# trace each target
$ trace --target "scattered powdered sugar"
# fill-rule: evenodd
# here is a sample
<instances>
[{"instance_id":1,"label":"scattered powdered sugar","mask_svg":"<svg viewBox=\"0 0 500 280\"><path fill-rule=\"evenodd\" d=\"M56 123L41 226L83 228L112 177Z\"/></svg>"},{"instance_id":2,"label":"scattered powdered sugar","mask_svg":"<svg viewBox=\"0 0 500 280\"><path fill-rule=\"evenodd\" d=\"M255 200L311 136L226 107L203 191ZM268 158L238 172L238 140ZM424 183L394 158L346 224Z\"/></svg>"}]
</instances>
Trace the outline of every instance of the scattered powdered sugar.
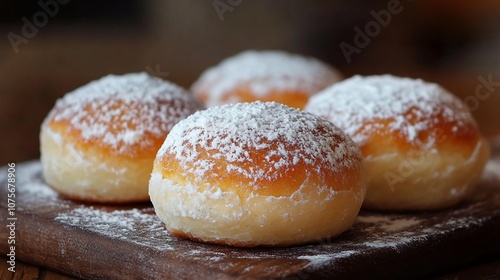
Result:
<instances>
[{"instance_id":1,"label":"scattered powdered sugar","mask_svg":"<svg viewBox=\"0 0 500 280\"><path fill-rule=\"evenodd\" d=\"M497 190L493 189L488 190L484 189L477 192L470 198L468 203L454 208L444 209L439 212L424 212L416 214L402 214L367 212L361 212L353 228L354 231L363 232L357 239L349 241L343 245L352 245L356 247L361 247L378 249L385 248L393 249L399 251L405 248L412 247L416 245L434 242L443 238L448 238L457 231L472 231L472 229L486 223L494 217L500 214L500 209L497 208L485 211L485 205L487 200L494 205L500 202L500 195ZM497 192L491 196L491 191Z\"/></svg>"},{"instance_id":2,"label":"scattered powdered sugar","mask_svg":"<svg viewBox=\"0 0 500 280\"><path fill-rule=\"evenodd\" d=\"M440 121L440 117L454 124L451 132L459 134L466 125L475 125L475 121L465 105L457 98L437 84L425 82L419 79L402 78L389 75L379 76L356 76L333 85L327 88L311 98L306 106L305 110L328 119L345 131L357 144L362 145L369 141L369 136L373 131L381 128L382 124L376 121L383 120L389 120L389 129L398 133L406 138L410 142L433 145L439 133L429 133L429 128ZM418 143L421 132L429 134L428 139L422 143Z\"/></svg>"},{"instance_id":3,"label":"scattered powdered sugar","mask_svg":"<svg viewBox=\"0 0 500 280\"><path fill-rule=\"evenodd\" d=\"M373 248L384 248L388 247L393 248L398 248L403 245L418 242L425 240L426 236L419 234L420 227L419 226L423 221L416 217L380 215L360 215L357 219L357 224L363 227L362 231L368 236L372 237L362 243L365 246Z\"/></svg>"},{"instance_id":4,"label":"scattered powdered sugar","mask_svg":"<svg viewBox=\"0 0 500 280\"><path fill-rule=\"evenodd\" d=\"M405 218L390 218L386 216L370 216L359 216L357 220L358 222L371 224L375 224L379 225L380 229L387 231L399 231L418 225L421 221L415 217Z\"/></svg>"},{"instance_id":5,"label":"scattered powdered sugar","mask_svg":"<svg viewBox=\"0 0 500 280\"><path fill-rule=\"evenodd\" d=\"M195 260L209 262L214 262L223 261L227 258L227 254L213 250L206 250L199 248L195 248L197 249L193 249L182 252L180 252L180 255L185 258Z\"/></svg>"},{"instance_id":6,"label":"scattered powdered sugar","mask_svg":"<svg viewBox=\"0 0 500 280\"><path fill-rule=\"evenodd\" d=\"M20 190L20 195L27 195L25 196L30 197L33 199L38 200L42 198L47 199L55 199L58 197L58 193L43 182L42 181L38 181L36 182L30 182L30 186L31 187Z\"/></svg>"},{"instance_id":7,"label":"scattered powdered sugar","mask_svg":"<svg viewBox=\"0 0 500 280\"><path fill-rule=\"evenodd\" d=\"M17 187L15 193L16 199L20 199L24 202L29 203L44 201L42 207L50 208L55 206L63 208L68 206L62 201L58 193L45 183L41 175L42 168L39 160L33 160L16 166L16 186L23 186L21 187ZM18 203L16 207L20 210L24 210L28 206L24 203Z\"/></svg>"},{"instance_id":8,"label":"scattered powdered sugar","mask_svg":"<svg viewBox=\"0 0 500 280\"><path fill-rule=\"evenodd\" d=\"M364 242L363 245L373 248L391 248L400 249L401 246L414 244L418 242L420 242L426 239L425 235L421 235L417 236L411 236L407 237L403 236L394 236L387 238L384 240L376 240L368 242Z\"/></svg>"},{"instance_id":9,"label":"scattered powdered sugar","mask_svg":"<svg viewBox=\"0 0 500 280\"><path fill-rule=\"evenodd\" d=\"M199 105L187 91L167 81L153 77L144 72L128 74L120 76L110 75L89 83L67 94L63 98L58 100L54 108L44 122L42 129L51 121L59 122L69 121L72 129L78 131L83 139L88 141L98 139L118 153L129 153L134 151L128 147L138 143L141 147L148 147L153 144L148 138L152 135L158 138L164 138L174 124L196 111Z\"/></svg>"},{"instance_id":10,"label":"scattered powdered sugar","mask_svg":"<svg viewBox=\"0 0 500 280\"><path fill-rule=\"evenodd\" d=\"M173 239L164 228L163 224L154 214L154 210L151 208L119 210L114 210L100 209L90 206L82 206L65 213L61 213L55 217L55 220L67 226L75 226L114 239L119 239L131 241L138 244L163 250L174 250L169 243ZM147 236L145 239L142 235Z\"/></svg>"},{"instance_id":11,"label":"scattered powdered sugar","mask_svg":"<svg viewBox=\"0 0 500 280\"><path fill-rule=\"evenodd\" d=\"M342 251L334 253L329 254L325 254L309 255L300 256L296 259L304 259L309 261L307 267L318 268L322 267L338 260L341 259L348 257L355 254L359 254L361 252L352 250L345 250L347 251Z\"/></svg>"},{"instance_id":12,"label":"scattered powdered sugar","mask_svg":"<svg viewBox=\"0 0 500 280\"><path fill-rule=\"evenodd\" d=\"M196 113L184 120L179 122L172 130L158 153L158 158L167 153L175 156L187 174L193 174L202 179L206 172L222 167L214 163L222 158L228 170L219 170L223 173L233 173L240 174L255 182L262 179L273 180L281 177L285 169L292 168L300 163L316 166L324 166L332 170L348 167L353 167L360 163L360 151L348 136L329 122L311 114L273 102L258 102L233 104L214 107ZM266 153L264 157L255 159L253 154L259 151ZM200 151L206 152L202 157Z\"/></svg>"},{"instance_id":13,"label":"scattered powdered sugar","mask_svg":"<svg viewBox=\"0 0 500 280\"><path fill-rule=\"evenodd\" d=\"M311 95L331 84L341 80L340 74L336 70L322 62L312 58L295 55L280 51L246 51L234 56L223 60L220 64L206 70L192 87L193 92L198 93L202 91L208 90L208 95L207 106L212 106L220 104L222 99L225 94L244 84L248 86L252 93L258 96L264 96L272 91L299 91L307 93ZM232 100L233 104L240 100Z\"/></svg>"}]
</instances>

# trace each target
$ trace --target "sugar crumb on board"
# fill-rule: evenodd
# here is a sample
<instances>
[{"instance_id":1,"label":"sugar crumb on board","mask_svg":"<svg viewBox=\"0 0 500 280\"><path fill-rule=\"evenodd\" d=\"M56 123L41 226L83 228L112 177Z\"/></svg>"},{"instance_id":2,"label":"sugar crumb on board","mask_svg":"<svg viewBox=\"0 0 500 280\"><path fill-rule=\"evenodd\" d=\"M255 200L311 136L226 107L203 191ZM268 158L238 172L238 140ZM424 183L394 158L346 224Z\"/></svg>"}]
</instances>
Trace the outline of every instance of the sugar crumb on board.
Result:
<instances>
[{"instance_id":1,"label":"sugar crumb on board","mask_svg":"<svg viewBox=\"0 0 500 280\"><path fill-rule=\"evenodd\" d=\"M81 206L68 212L58 214L55 218L55 220L65 225L75 226L114 239L119 239L131 241L138 244L150 247L152 246L162 250L171 250L172 248L169 244L173 238L165 230L163 224L154 213L153 208L138 209L136 208L125 210L115 210L111 211L103 209L94 208L93 206Z\"/></svg>"},{"instance_id":2,"label":"sugar crumb on board","mask_svg":"<svg viewBox=\"0 0 500 280\"><path fill-rule=\"evenodd\" d=\"M41 201L45 202L41 205L39 211L48 208L56 207L61 208L65 208L69 207L67 202L61 199L58 193L45 183L41 175L42 170L40 162L38 160L34 160L23 163L16 168L16 191L16 198L21 199L25 202L17 204L17 209L21 211L29 207L28 203L33 203Z\"/></svg>"},{"instance_id":3,"label":"sugar crumb on board","mask_svg":"<svg viewBox=\"0 0 500 280\"><path fill-rule=\"evenodd\" d=\"M421 223L420 219L414 217L404 218L398 218L392 219L386 216L359 216L357 220L358 222L375 225L382 230L391 232L394 231L398 231L405 230ZM372 229L374 228L369 228Z\"/></svg>"},{"instance_id":4,"label":"sugar crumb on board","mask_svg":"<svg viewBox=\"0 0 500 280\"><path fill-rule=\"evenodd\" d=\"M348 257L355 254L360 253L359 251L349 250L345 250L347 251L342 251L337 253L312 255L299 256L298 259L304 259L309 261L309 262L308 266L317 268L336 260Z\"/></svg>"}]
</instances>

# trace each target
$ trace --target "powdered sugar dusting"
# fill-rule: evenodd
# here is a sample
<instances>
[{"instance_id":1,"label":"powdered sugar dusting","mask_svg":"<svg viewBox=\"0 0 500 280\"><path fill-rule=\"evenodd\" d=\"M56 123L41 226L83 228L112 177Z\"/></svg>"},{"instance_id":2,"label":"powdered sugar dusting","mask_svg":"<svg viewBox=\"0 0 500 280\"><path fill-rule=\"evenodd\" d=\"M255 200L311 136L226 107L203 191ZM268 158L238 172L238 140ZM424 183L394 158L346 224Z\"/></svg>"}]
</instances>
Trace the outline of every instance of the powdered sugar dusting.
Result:
<instances>
[{"instance_id":1,"label":"powdered sugar dusting","mask_svg":"<svg viewBox=\"0 0 500 280\"><path fill-rule=\"evenodd\" d=\"M402 245L409 244L416 242L419 242L427 237L419 235L419 224L425 221L414 217L374 215L359 215L356 223L362 224L364 227L363 231L368 236L373 235L378 238L371 240L365 240L362 245L374 248L381 248L392 247L397 248ZM382 239L382 233L385 235Z\"/></svg>"},{"instance_id":2,"label":"powdered sugar dusting","mask_svg":"<svg viewBox=\"0 0 500 280\"><path fill-rule=\"evenodd\" d=\"M185 173L197 175L201 180L207 171L219 168L214 162L222 158L227 165L225 172L235 172L255 181L264 178L268 180L273 180L279 178L287 168L292 168L301 162L312 166L324 166L332 170L354 167L358 165L361 158L359 150L349 137L331 123L311 114L273 102L258 102L226 105L210 108L204 111L197 112L179 123L173 128L159 152L157 157L161 157L166 153L173 155L180 161ZM255 162L251 154L253 150L265 152L264 162ZM208 151L204 159L200 158L200 150ZM243 164L252 164L252 168L243 168Z\"/></svg>"},{"instance_id":3,"label":"powdered sugar dusting","mask_svg":"<svg viewBox=\"0 0 500 280\"><path fill-rule=\"evenodd\" d=\"M48 186L40 176L42 169L40 162L37 160L23 163L20 169L19 164L16 170L16 184L17 186L21 185L21 188L16 188L16 200L21 199L26 203L17 203L17 209L22 211L31 204L38 201L44 201L44 205L38 209L38 211L43 211L45 210L40 208L51 208L55 206L62 208L68 207L67 203L61 200L61 198L58 193Z\"/></svg>"},{"instance_id":4,"label":"powdered sugar dusting","mask_svg":"<svg viewBox=\"0 0 500 280\"><path fill-rule=\"evenodd\" d=\"M254 94L262 97L272 91L300 91L312 95L327 86L342 79L340 75L335 69L316 59L290 54L280 51L245 51L235 56L225 59L218 65L206 70L192 87L194 93L205 90L207 90L203 87L209 86L209 98L207 102L207 106L213 106L221 103L221 98L227 93L239 86L243 84L247 85ZM240 100L230 100L235 103Z\"/></svg>"},{"instance_id":5,"label":"powdered sugar dusting","mask_svg":"<svg viewBox=\"0 0 500 280\"><path fill-rule=\"evenodd\" d=\"M437 136L431 132L424 143L418 143L420 134L428 132L430 127L440 120L438 116L443 116L445 121L454 122L453 132L458 134L462 128L468 125L475 125L474 119L464 104L458 99L437 84L425 82L419 79L402 78L389 75L379 76L356 76L335 84L312 97L306 106L305 110L321 116L331 121L345 131L356 143L363 145L369 140L368 135L382 126L378 123L369 123L378 120L389 120L389 129L398 133L406 138L410 142L421 144L434 144Z\"/></svg>"},{"instance_id":6,"label":"powdered sugar dusting","mask_svg":"<svg viewBox=\"0 0 500 280\"><path fill-rule=\"evenodd\" d=\"M333 262L343 258L350 257L350 256L355 254L359 254L360 253L352 250L347 250L345 251L338 252L336 253L328 254L308 255L300 256L296 259L304 259L309 261L308 266L309 267L316 268L320 268Z\"/></svg>"},{"instance_id":7,"label":"powdered sugar dusting","mask_svg":"<svg viewBox=\"0 0 500 280\"><path fill-rule=\"evenodd\" d=\"M153 212L153 208L147 208L139 209L135 208L124 210L114 210L100 209L89 206L82 206L65 213L61 213L55 217L55 220L65 225L79 227L89 231L115 239L129 240L135 243L149 247L153 246L158 249L163 250L173 250L172 246L168 244L172 237L165 230L162 223ZM142 235L148 235L147 239L137 237Z\"/></svg>"},{"instance_id":8,"label":"powdered sugar dusting","mask_svg":"<svg viewBox=\"0 0 500 280\"><path fill-rule=\"evenodd\" d=\"M63 98L58 100L54 108L44 122L45 127L49 121L61 122L69 121L72 129L79 132L83 140L89 141L99 139L105 145L112 148L117 153L130 153L134 151L130 147L136 144L143 148L153 146L152 140L147 140L152 136L159 138L164 138L174 124L197 110L199 105L187 91L167 81L150 76L145 72L128 74L120 76L109 75L81 87L67 94Z\"/></svg>"},{"instance_id":9,"label":"powdered sugar dusting","mask_svg":"<svg viewBox=\"0 0 500 280\"><path fill-rule=\"evenodd\" d=\"M399 231L418 225L421 221L413 217L409 218L390 218L386 216L362 216L358 217L358 222L372 224L377 224L385 231Z\"/></svg>"}]
</instances>

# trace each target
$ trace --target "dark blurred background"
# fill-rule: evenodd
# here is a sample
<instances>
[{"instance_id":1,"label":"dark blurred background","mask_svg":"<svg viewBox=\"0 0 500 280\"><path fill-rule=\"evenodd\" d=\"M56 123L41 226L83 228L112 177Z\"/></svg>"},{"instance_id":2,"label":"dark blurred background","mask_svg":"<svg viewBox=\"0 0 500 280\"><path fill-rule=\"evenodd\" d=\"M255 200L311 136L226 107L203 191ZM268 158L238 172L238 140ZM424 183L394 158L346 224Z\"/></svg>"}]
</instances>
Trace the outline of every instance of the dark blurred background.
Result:
<instances>
[{"instance_id":1,"label":"dark blurred background","mask_svg":"<svg viewBox=\"0 0 500 280\"><path fill-rule=\"evenodd\" d=\"M0 32L2 36L0 47L0 129L1 136L0 165L39 157L38 135L41 122L54 104L55 100L71 90L104 75L148 71L188 88L204 69L217 63L222 59L248 49L279 49L317 57L336 67L347 77L356 74L390 74L420 78L439 83L467 102L477 119L484 134L490 136L500 133L500 1L446 0L437 1L381 0L252 1L236 0L194 1L152 0L148 1L130 0L97 1L65 0L13 1L2 0L0 6ZM346 58L341 46L348 46L351 52ZM364 34L359 36L357 28ZM377 24L376 17L382 18Z\"/></svg>"}]
</instances>

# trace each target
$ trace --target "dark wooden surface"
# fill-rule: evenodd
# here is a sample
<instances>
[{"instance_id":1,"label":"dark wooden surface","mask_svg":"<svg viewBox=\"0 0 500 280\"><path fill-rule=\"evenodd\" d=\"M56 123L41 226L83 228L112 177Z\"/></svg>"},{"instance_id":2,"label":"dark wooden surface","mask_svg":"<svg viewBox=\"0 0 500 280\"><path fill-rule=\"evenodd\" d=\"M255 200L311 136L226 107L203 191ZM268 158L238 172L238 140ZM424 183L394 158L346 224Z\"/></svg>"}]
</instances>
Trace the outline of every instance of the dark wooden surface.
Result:
<instances>
[{"instance_id":1,"label":"dark wooden surface","mask_svg":"<svg viewBox=\"0 0 500 280\"><path fill-rule=\"evenodd\" d=\"M500 159L496 158L490 161L478 190L470 199L454 208L434 212L395 214L363 211L353 228L338 238L304 246L281 248L240 249L199 243L175 238L166 233L149 204L124 206L86 205L61 198L45 184L40 173L40 163L36 161L18 164L16 168L17 187L16 192L16 256L18 260L45 267L77 277L89 279L312 279L334 278L365 279L413 279L438 275L458 268L479 258L499 255L500 248ZM1 214L3 225L7 223L6 199L1 199ZM0 182L6 182L6 168L0 170ZM0 245L3 257L7 250L7 243L3 241ZM6 231L2 230L0 240L7 240ZM6 188L1 188L0 196L6 198Z\"/></svg>"},{"instance_id":2,"label":"dark wooden surface","mask_svg":"<svg viewBox=\"0 0 500 280\"><path fill-rule=\"evenodd\" d=\"M493 280L500 279L500 258L495 260L481 260L472 263L464 267L447 272L439 276L432 277L433 280L468 280L472 279ZM2 257L0 260L0 279L5 280L72 280L81 279L55 272L45 268L29 264L19 261L16 267L16 273L12 273L7 270L8 266L6 262L7 259ZM425 277L425 279L430 279L429 277Z\"/></svg>"},{"instance_id":3,"label":"dark wooden surface","mask_svg":"<svg viewBox=\"0 0 500 280\"><path fill-rule=\"evenodd\" d=\"M8 271L8 266L6 258L2 257L0 260L0 279L5 280L74 280L79 279L72 277L68 276L49 270L45 268L39 267L32 265L19 261L16 262L16 269L15 273Z\"/></svg>"},{"instance_id":4,"label":"dark wooden surface","mask_svg":"<svg viewBox=\"0 0 500 280\"><path fill-rule=\"evenodd\" d=\"M455 271L446 273L441 276L431 278L437 280L468 280L472 279L493 280L500 279L500 260L491 260L487 261L483 261L479 263L474 263L468 266ZM53 280L75 280L80 278L71 277L43 268L21 262L18 262L16 273L7 272L8 264L4 261L0 261L0 279L5 280ZM0 260L4 260L6 258L0 258ZM424 279L429 279L428 277Z\"/></svg>"}]
</instances>

